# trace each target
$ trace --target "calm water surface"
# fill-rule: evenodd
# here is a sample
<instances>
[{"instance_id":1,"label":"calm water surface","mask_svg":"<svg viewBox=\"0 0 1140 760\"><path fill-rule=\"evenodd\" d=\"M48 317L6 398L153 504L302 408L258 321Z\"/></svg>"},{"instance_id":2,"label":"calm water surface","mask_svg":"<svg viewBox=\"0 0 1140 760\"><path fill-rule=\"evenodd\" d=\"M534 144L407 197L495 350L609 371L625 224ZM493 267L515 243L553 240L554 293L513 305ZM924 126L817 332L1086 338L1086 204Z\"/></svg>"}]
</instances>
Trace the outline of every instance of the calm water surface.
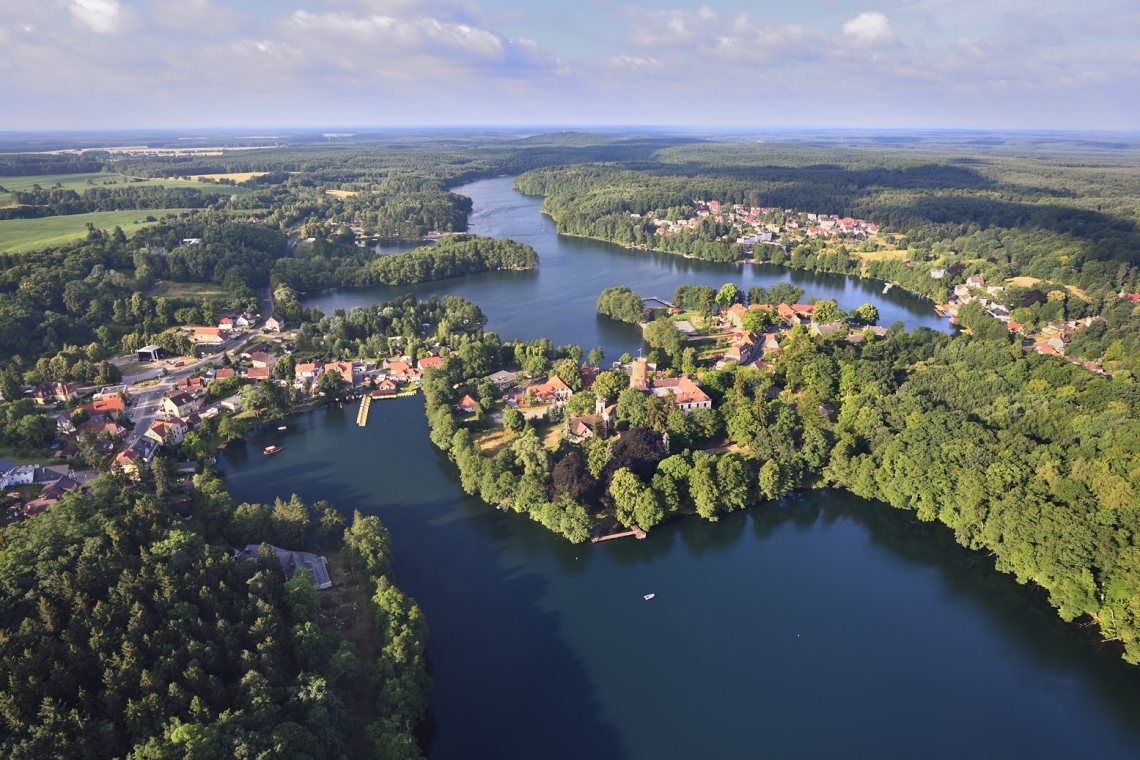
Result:
<instances>
[{"instance_id":1,"label":"calm water surface","mask_svg":"<svg viewBox=\"0 0 1140 760\"><path fill-rule=\"evenodd\" d=\"M573 343L586 349L602 345L607 356L615 360L622 352L636 349L641 343L638 328L596 314L595 303L602 289L625 283L641 295L671 298L676 287L682 284L722 285L731 281L743 290L756 285L769 286L779 281L792 282L818 298L834 298L842 309L850 309L870 301L877 305L883 326L900 319L910 329L920 326L947 331L950 323L935 316L931 302L896 289L882 294L883 283L838 275L816 274L765 265L735 265L693 260L670 254L635 251L597 241L557 235L552 221L540 213L541 198L523 195L511 187L511 177L477 181L453 190L474 200L469 226L473 233L516 240L533 246L541 258L538 269L525 272L490 272L468 277L409 286L338 289L309 293L301 300L304 307L320 307L325 313L388 300L405 293L463 296L478 304L490 319L486 329L498 332L503 340L548 337L558 345Z\"/></svg>"},{"instance_id":2,"label":"calm water surface","mask_svg":"<svg viewBox=\"0 0 1140 760\"><path fill-rule=\"evenodd\" d=\"M943 528L913 523L906 514L838 492L808 494L709 523L692 519L657 528L648 539L573 547L521 516L507 515L461 493L451 462L430 446L420 398L376 402L366 429L355 426L355 407L307 414L226 453L223 464L235 499L260 502L295 493L380 517L392 531L397 581L424 607L432 631L427 655L435 682L429 725L430 760L766 758L1140 758L1140 678L1108 648L1100 650L1058 619L1042 598L993 571L991 563L956 546ZM646 295L669 295L677 282L722 283L735 270L738 284L770 283L793 273L743 270L559 239L537 218L537 201L510 191L509 180L490 180L459 189L477 200L472 227L483 234L504 234L513 225L533 225L530 237L512 229L510 236L536 246L543 258L539 273L496 273L425 287L421 292L458 293L480 303L504 337L535 337L628 351L638 336L593 317L593 301L602 286L624 281ZM886 320L943 327L917 298L881 296L856 280L809 278L808 292L835 297L847 308L874 298ZM385 288L314 295L325 308L347 307L392 297ZM285 445L273 459L255 453L271 442ZM561 297L573 305L570 319L553 313ZM484 212L481 199L491 197L506 204Z\"/></svg>"},{"instance_id":3,"label":"calm water surface","mask_svg":"<svg viewBox=\"0 0 1140 760\"><path fill-rule=\"evenodd\" d=\"M429 444L420 398L376 402L366 429L355 426L355 406L304 415L227 453L223 464L235 499L258 502L295 493L380 517L392 531L397 581L423 605L432 631L428 654L433 677L431 760L628 758L639 760L710 758L1125 758L1140 757L1140 682L1110 651L1098 651L1057 619L1045 602L954 544L944 529L912 523L900 512L837 492L806 494L780 506L762 505L712 523L692 519L655 529L647 540L572 546L521 516L504 514L460 492L454 467ZM271 459L256 453L273 441L285 449Z\"/></svg>"}]
</instances>

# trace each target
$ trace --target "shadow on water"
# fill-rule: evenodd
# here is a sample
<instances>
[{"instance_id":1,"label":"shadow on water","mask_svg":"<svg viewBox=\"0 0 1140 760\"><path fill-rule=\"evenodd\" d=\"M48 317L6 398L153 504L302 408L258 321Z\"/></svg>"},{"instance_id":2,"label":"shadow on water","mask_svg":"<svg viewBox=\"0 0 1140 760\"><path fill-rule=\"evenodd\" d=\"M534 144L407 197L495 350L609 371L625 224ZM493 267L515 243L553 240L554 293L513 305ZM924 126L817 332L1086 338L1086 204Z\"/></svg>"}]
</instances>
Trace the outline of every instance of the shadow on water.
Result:
<instances>
[{"instance_id":1,"label":"shadow on water","mask_svg":"<svg viewBox=\"0 0 1140 760\"><path fill-rule=\"evenodd\" d=\"M820 522L827 524L847 519L866 530L873 544L911 565L934 569L950 594L982 610L989 621L1041 670L1057 673L1078 673L1088 683L1088 693L1097 699L1101 709L1113 713L1120 729L1140 741L1140 716L1134 708L1140 701L1140 671L1121 660L1121 649L1114 644L1101 644L1094 630L1061 620L1041 587L1018 584L1013 576L996 571L992 558L960 546L945 525L918 521L913 514L836 490L788 496L778 507L752 510L754 535L763 542L779 528L790 523L803 530Z\"/></svg>"},{"instance_id":2,"label":"shadow on water","mask_svg":"<svg viewBox=\"0 0 1140 760\"><path fill-rule=\"evenodd\" d=\"M296 493L308 502L328 499L350 520L353 509L379 516L392 534L395 580L424 610L431 633L426 655L435 682L430 715L420 731L430 760L458 758L596 758L616 760L625 757L617 731L600 717L599 705L580 661L558 634L559 613L541 608L548 581L540 575L517 572L502 561L502 549L518 534L541 541L541 527L501 513L459 492L454 464L428 444L421 403L387 402L374 412L367 431L354 425L356 407L336 408L292 418L287 434L269 430L254 435L248 446L237 445L224 451L223 462L235 500L264 502ZM260 447L277 438L284 441L284 453L272 458L260 456ZM372 426L384 420L404 436L375 436Z\"/></svg>"}]
</instances>

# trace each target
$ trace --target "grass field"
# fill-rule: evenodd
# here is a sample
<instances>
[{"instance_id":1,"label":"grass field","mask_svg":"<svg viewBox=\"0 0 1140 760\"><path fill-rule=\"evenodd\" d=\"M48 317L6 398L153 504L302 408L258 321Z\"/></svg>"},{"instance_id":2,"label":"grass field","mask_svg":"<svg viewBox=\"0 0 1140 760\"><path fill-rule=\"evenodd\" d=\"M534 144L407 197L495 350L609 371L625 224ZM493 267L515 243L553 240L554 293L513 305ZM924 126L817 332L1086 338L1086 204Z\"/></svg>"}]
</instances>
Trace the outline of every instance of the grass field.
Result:
<instances>
[{"instance_id":1,"label":"grass field","mask_svg":"<svg viewBox=\"0 0 1140 760\"><path fill-rule=\"evenodd\" d=\"M908 257L908 250L895 250L890 250L871 252L856 252L851 255L853 256L866 259L870 261L898 259L904 259Z\"/></svg>"},{"instance_id":2,"label":"grass field","mask_svg":"<svg viewBox=\"0 0 1140 760\"><path fill-rule=\"evenodd\" d=\"M155 295L168 298L198 298L216 295L223 292L220 286L210 283L176 282L162 281Z\"/></svg>"},{"instance_id":3,"label":"grass field","mask_svg":"<svg viewBox=\"0 0 1140 760\"><path fill-rule=\"evenodd\" d=\"M267 172L247 172L245 173L211 174L201 175L191 175L191 180L196 180L200 177L217 180L220 179L231 179L238 183L243 182L255 177L263 176Z\"/></svg>"},{"instance_id":4,"label":"grass field","mask_svg":"<svg viewBox=\"0 0 1140 760\"><path fill-rule=\"evenodd\" d=\"M164 209L160 210L135 210L100 212L29 219L0 220L0 252L36 250L60 245L87 235L86 223L90 222L100 229L110 230L119 225L127 235L148 224L144 220L149 215L159 218L168 213L180 213L184 209Z\"/></svg>"},{"instance_id":5,"label":"grass field","mask_svg":"<svg viewBox=\"0 0 1140 760\"><path fill-rule=\"evenodd\" d=\"M65 189L71 189L81 194L88 187L111 187L155 185L171 188L179 187L190 188L203 192L227 195L240 195L246 193L249 189L201 182L195 180L161 179L145 179L139 181L116 174L100 172L96 173L25 176L0 176L0 185L10 192L31 190L37 183L41 188L48 189L54 187L57 182ZM208 175L218 177L227 176L239 181L253 175L249 174L233 175ZM91 180L91 185L86 184L87 180Z\"/></svg>"},{"instance_id":6,"label":"grass field","mask_svg":"<svg viewBox=\"0 0 1140 760\"><path fill-rule=\"evenodd\" d=\"M357 192L351 191L337 190L333 190L325 190L325 194L339 198L344 198L358 195Z\"/></svg>"}]
</instances>

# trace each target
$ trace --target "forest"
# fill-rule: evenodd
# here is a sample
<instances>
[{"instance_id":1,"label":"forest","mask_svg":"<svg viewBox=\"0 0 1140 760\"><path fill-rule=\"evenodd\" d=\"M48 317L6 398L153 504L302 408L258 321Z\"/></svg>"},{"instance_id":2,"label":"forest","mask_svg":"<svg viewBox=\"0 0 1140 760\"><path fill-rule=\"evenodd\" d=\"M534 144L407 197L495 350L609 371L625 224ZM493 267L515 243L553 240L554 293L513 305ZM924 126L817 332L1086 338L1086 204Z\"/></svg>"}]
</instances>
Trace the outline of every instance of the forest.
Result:
<instances>
[{"instance_id":1,"label":"forest","mask_svg":"<svg viewBox=\"0 0 1140 760\"><path fill-rule=\"evenodd\" d=\"M531 269L538 265L538 255L530 246L505 239L498 239L462 234L444 236L436 244L398 254L380 255L347 242L331 242L319 238L311 244L299 246L292 257L277 259L272 274L273 281L299 290L368 285L405 285L462 276L486 271Z\"/></svg>"},{"instance_id":2,"label":"forest","mask_svg":"<svg viewBox=\"0 0 1140 760\"><path fill-rule=\"evenodd\" d=\"M949 336L923 328L907 333L896 323L884 337L855 344L795 327L783 342L772 374L731 364L721 370L694 368L691 348L660 343L658 376L696 370L714 408L683 413L666 399L628 389L628 377L619 370L600 372L591 391L578 391L554 417L590 414L598 397L615 405L616 439L601 430L577 444L564 437L553 450L543 445L532 426L508 409L502 423L519 434L491 457L476 442L499 395L482 377L500 363L522 367L533 376L560 376L572 385L584 352L576 347L555 347L548 341L508 344L470 364L453 350L439 369L424 373L425 407L433 443L448 451L458 467L463 488L490 503L523 513L573 541L584 541L595 527L615 523L649 528L673 517L694 513L708 519L803 488L836 487L913 512L918 520L942 522L963 546L992 557L996 569L1044 589L1063 620L1090 623L1132 663L1140 663L1140 488L1140 395L1131 379L1110 380L1068 363L1024 350L1003 333ZM474 415L457 415L453 408L464 391L481 404ZM727 442L738 448L734 453L711 455L701 450ZM477 332L464 340L480 344Z\"/></svg>"},{"instance_id":3,"label":"forest","mask_svg":"<svg viewBox=\"0 0 1140 760\"><path fill-rule=\"evenodd\" d=\"M0 531L0 667L6 687L2 698L0 746L5 757L178 758L287 756L331 759L344 757L350 735L369 736L375 758L418 758L420 754L412 730L424 714L431 685L422 656L428 631L420 609L392 583L389 534L376 518L356 514L349 527L328 503L306 505L297 498L268 505L234 504L216 473L197 474L190 492L196 518L187 524L174 517L163 503L176 490L161 462L152 481L141 486L111 474L94 482L87 493L67 496L44 515ZM368 582L371 611L383 645L373 662L367 662L353 644L321 626L319 597L305 569L288 581L270 544L302 550L314 533L324 540L324 551L339 547L347 565ZM372 725L355 726L350 704L360 692L377 696ZM257 561L233 562L231 546L262 542Z\"/></svg>"},{"instance_id":4,"label":"forest","mask_svg":"<svg viewBox=\"0 0 1140 760\"><path fill-rule=\"evenodd\" d=\"M517 177L514 185L523 192L546 196L543 207L552 214L560 231L717 260L743 258L742 248L716 244L730 230L705 218L698 229L658 239L643 215L655 210L660 218L685 218L695 214L694 201L717 201L866 218L898 236L915 262L941 260L940 266L988 262L1005 277L1026 276L1073 285L1088 291L1133 291L1137 283L1137 252L1140 248L1140 167L1117 156L1022 156L992 153L979 157L950 153L893 154L885 151L824 149L802 146L705 143L664 148L649 160L539 168ZM821 271L858 272L859 256L855 255ZM892 278L900 272L873 269L870 276ZM915 267L916 280L929 269Z\"/></svg>"}]
</instances>

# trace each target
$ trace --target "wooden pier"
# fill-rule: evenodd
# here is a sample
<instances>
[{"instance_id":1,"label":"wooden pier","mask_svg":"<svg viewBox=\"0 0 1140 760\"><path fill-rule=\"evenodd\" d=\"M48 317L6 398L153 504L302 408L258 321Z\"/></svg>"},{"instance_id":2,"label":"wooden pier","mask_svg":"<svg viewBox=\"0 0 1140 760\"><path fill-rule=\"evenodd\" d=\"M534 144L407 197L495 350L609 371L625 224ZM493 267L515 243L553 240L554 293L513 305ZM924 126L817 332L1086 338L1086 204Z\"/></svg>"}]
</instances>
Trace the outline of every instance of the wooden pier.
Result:
<instances>
[{"instance_id":1,"label":"wooden pier","mask_svg":"<svg viewBox=\"0 0 1140 760\"><path fill-rule=\"evenodd\" d=\"M645 539L647 535L642 529L635 525L631 525L629 530L617 533L614 533L601 536L595 536L590 539L594 543L632 536L639 540Z\"/></svg>"},{"instance_id":2,"label":"wooden pier","mask_svg":"<svg viewBox=\"0 0 1140 760\"><path fill-rule=\"evenodd\" d=\"M357 424L362 427L366 426L372 398L366 394L362 400L358 411L357 420Z\"/></svg>"}]
</instances>

